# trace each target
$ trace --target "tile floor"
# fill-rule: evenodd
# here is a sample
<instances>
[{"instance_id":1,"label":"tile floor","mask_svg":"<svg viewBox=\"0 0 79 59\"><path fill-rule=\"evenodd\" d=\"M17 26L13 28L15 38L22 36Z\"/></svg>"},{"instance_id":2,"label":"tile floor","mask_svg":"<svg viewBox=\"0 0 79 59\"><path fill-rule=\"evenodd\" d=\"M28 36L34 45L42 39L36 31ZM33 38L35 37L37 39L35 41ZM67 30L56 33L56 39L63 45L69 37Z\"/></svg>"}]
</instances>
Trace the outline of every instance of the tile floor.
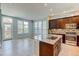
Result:
<instances>
[{"instance_id":1,"label":"tile floor","mask_svg":"<svg viewBox=\"0 0 79 59\"><path fill-rule=\"evenodd\" d=\"M17 40L11 40L5 41L3 42L3 46L4 47L0 48L0 56L31 56L38 55L38 49L39 51L38 45L39 47L38 40L30 39L19 39ZM75 46L65 45L67 44L62 44L62 46L61 50L59 54L59 56L79 56L79 47Z\"/></svg>"},{"instance_id":2,"label":"tile floor","mask_svg":"<svg viewBox=\"0 0 79 59\"><path fill-rule=\"evenodd\" d=\"M79 47L77 46L73 46L65 44L62 44L61 49L61 53L60 51L59 56L79 56Z\"/></svg>"}]
</instances>

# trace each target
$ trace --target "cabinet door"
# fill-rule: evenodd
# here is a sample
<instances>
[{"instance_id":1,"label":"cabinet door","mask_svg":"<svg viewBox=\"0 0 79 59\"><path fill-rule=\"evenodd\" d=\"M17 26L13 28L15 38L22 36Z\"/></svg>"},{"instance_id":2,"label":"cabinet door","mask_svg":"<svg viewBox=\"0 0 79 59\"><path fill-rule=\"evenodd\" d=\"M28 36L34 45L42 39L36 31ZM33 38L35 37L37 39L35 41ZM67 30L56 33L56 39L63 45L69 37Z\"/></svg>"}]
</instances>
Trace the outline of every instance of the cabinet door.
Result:
<instances>
[{"instance_id":1,"label":"cabinet door","mask_svg":"<svg viewBox=\"0 0 79 59\"><path fill-rule=\"evenodd\" d=\"M47 43L40 41L39 44L39 55L42 56L53 56L54 55L53 52L53 45L51 45Z\"/></svg>"},{"instance_id":2,"label":"cabinet door","mask_svg":"<svg viewBox=\"0 0 79 59\"><path fill-rule=\"evenodd\" d=\"M57 23L58 23L58 28L63 29L64 25L63 27L63 19L59 19Z\"/></svg>"},{"instance_id":3,"label":"cabinet door","mask_svg":"<svg viewBox=\"0 0 79 59\"><path fill-rule=\"evenodd\" d=\"M73 17L73 22L76 23L77 23L77 28L79 28L79 16L75 17Z\"/></svg>"},{"instance_id":4,"label":"cabinet door","mask_svg":"<svg viewBox=\"0 0 79 59\"><path fill-rule=\"evenodd\" d=\"M57 22L57 24L58 28L63 29L64 29L66 24L69 23L69 19L71 18L67 19L69 18L65 18L63 19L59 19Z\"/></svg>"},{"instance_id":5,"label":"cabinet door","mask_svg":"<svg viewBox=\"0 0 79 59\"><path fill-rule=\"evenodd\" d=\"M79 46L79 36L77 36L77 46Z\"/></svg>"},{"instance_id":6,"label":"cabinet door","mask_svg":"<svg viewBox=\"0 0 79 59\"><path fill-rule=\"evenodd\" d=\"M54 55L57 56L58 56L59 53L61 49L61 39L59 39L54 45Z\"/></svg>"},{"instance_id":7,"label":"cabinet door","mask_svg":"<svg viewBox=\"0 0 79 59\"><path fill-rule=\"evenodd\" d=\"M57 20L49 20L49 29L52 29L55 28L53 29L57 28Z\"/></svg>"}]
</instances>

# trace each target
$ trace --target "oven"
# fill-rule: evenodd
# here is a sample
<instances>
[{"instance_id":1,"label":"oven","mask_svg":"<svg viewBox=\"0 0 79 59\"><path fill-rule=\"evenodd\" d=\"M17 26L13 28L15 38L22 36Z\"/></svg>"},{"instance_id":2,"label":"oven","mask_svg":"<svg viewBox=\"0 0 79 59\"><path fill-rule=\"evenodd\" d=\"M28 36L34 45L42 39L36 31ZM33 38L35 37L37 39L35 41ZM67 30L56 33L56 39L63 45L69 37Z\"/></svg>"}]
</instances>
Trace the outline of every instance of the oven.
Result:
<instances>
[{"instance_id":1,"label":"oven","mask_svg":"<svg viewBox=\"0 0 79 59\"><path fill-rule=\"evenodd\" d=\"M72 45L76 46L77 42L77 34L76 29L77 25L74 23L70 24L66 24L66 33L65 34L66 44L71 45Z\"/></svg>"}]
</instances>

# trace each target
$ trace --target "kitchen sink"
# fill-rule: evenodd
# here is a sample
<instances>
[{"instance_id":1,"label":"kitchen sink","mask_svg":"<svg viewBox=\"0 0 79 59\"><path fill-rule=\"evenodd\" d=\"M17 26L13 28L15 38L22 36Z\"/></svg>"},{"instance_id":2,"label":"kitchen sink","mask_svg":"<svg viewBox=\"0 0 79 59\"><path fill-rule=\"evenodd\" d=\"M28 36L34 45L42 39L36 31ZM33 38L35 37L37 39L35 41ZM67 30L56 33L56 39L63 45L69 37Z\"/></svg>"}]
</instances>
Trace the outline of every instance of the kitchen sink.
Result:
<instances>
[{"instance_id":1,"label":"kitchen sink","mask_svg":"<svg viewBox=\"0 0 79 59\"><path fill-rule=\"evenodd\" d=\"M51 36L53 37L48 37L48 39L54 40L58 37Z\"/></svg>"}]
</instances>

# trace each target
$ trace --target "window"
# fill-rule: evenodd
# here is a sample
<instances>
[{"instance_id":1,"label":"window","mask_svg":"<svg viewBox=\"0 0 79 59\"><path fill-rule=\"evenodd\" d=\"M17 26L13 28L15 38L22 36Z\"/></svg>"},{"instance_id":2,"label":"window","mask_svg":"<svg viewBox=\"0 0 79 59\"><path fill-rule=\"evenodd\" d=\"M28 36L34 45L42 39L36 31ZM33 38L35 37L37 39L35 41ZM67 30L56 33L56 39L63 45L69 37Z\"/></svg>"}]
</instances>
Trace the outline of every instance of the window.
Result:
<instances>
[{"instance_id":1,"label":"window","mask_svg":"<svg viewBox=\"0 0 79 59\"><path fill-rule=\"evenodd\" d=\"M41 31L42 27L42 21L39 21L38 24L38 29L40 29Z\"/></svg>"},{"instance_id":2,"label":"window","mask_svg":"<svg viewBox=\"0 0 79 59\"><path fill-rule=\"evenodd\" d=\"M34 34L35 34L34 38L37 39L42 39L42 21L35 21L34 24Z\"/></svg>"},{"instance_id":3,"label":"window","mask_svg":"<svg viewBox=\"0 0 79 59\"><path fill-rule=\"evenodd\" d=\"M28 28L29 24L28 26L28 22L24 22L24 33L28 33L29 29Z\"/></svg>"},{"instance_id":4,"label":"window","mask_svg":"<svg viewBox=\"0 0 79 59\"><path fill-rule=\"evenodd\" d=\"M38 22L34 22L34 33L37 34L38 32Z\"/></svg>"},{"instance_id":5,"label":"window","mask_svg":"<svg viewBox=\"0 0 79 59\"><path fill-rule=\"evenodd\" d=\"M48 35L47 36L48 32L48 28L47 30L48 25L46 20L43 20L43 25L42 23L43 29L43 39L46 39Z\"/></svg>"},{"instance_id":6,"label":"window","mask_svg":"<svg viewBox=\"0 0 79 59\"><path fill-rule=\"evenodd\" d=\"M18 34L27 33L28 33L29 29L28 31L28 25L29 27L28 22L24 22L19 20L18 23Z\"/></svg>"},{"instance_id":7,"label":"window","mask_svg":"<svg viewBox=\"0 0 79 59\"><path fill-rule=\"evenodd\" d=\"M2 22L7 24L11 24L13 22L12 19L13 18L6 17L2 17Z\"/></svg>"},{"instance_id":8,"label":"window","mask_svg":"<svg viewBox=\"0 0 79 59\"><path fill-rule=\"evenodd\" d=\"M23 21L18 20L18 34L22 34L23 32Z\"/></svg>"},{"instance_id":9,"label":"window","mask_svg":"<svg viewBox=\"0 0 79 59\"><path fill-rule=\"evenodd\" d=\"M48 23L47 25L47 20L41 20L39 21L34 21L34 38L37 39L42 39L47 38L48 31L47 27Z\"/></svg>"},{"instance_id":10,"label":"window","mask_svg":"<svg viewBox=\"0 0 79 59\"><path fill-rule=\"evenodd\" d=\"M34 22L34 29L37 29L38 27L38 22Z\"/></svg>"}]
</instances>

